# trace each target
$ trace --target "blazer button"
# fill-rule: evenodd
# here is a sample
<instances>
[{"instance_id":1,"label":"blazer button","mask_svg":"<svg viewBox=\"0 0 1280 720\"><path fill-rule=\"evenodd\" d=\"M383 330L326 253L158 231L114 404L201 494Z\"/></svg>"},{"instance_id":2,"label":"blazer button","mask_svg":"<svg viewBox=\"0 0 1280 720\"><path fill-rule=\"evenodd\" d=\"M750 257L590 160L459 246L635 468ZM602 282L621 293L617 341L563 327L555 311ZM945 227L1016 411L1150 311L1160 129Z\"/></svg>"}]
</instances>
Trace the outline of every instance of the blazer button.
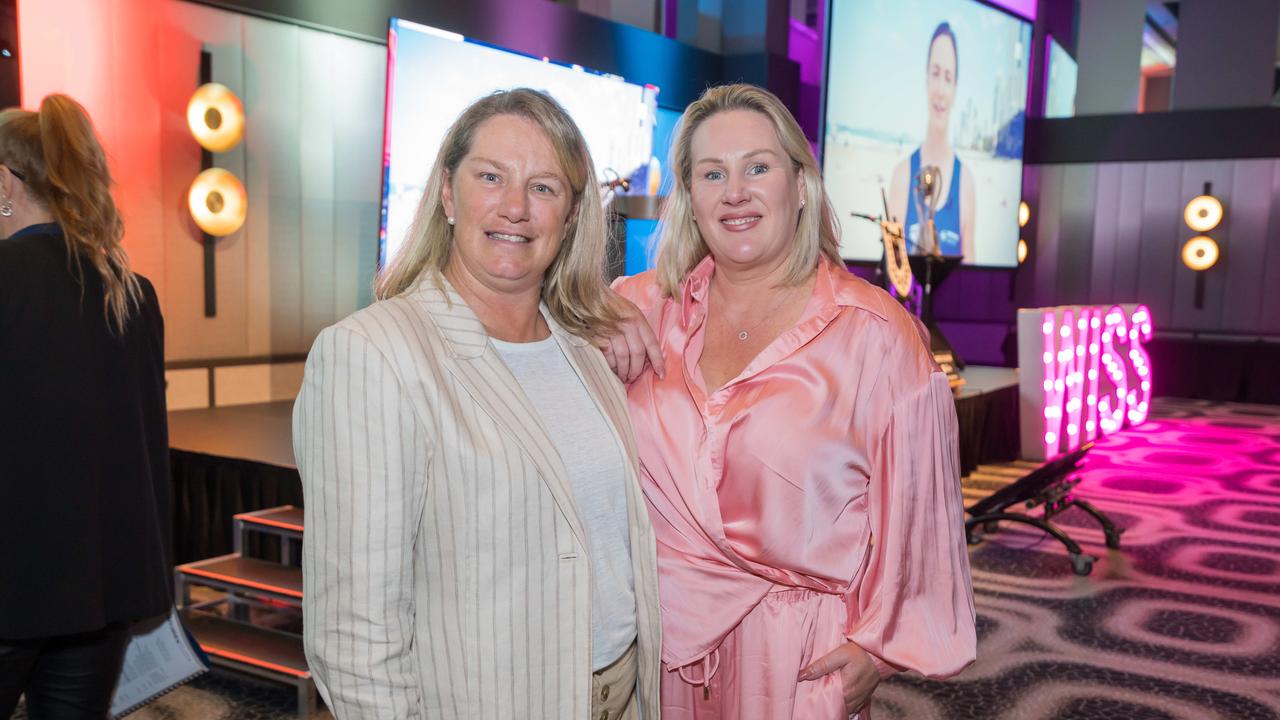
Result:
<instances>
[{"instance_id":1,"label":"blazer button","mask_svg":"<svg viewBox=\"0 0 1280 720\"><path fill-rule=\"evenodd\" d=\"M600 714L599 719L600 720L608 720L609 718L609 712L606 710Z\"/></svg>"},{"instance_id":2,"label":"blazer button","mask_svg":"<svg viewBox=\"0 0 1280 720\"><path fill-rule=\"evenodd\" d=\"M601 698L603 701L607 701L609 697L610 693L610 686L606 685L601 689Z\"/></svg>"}]
</instances>

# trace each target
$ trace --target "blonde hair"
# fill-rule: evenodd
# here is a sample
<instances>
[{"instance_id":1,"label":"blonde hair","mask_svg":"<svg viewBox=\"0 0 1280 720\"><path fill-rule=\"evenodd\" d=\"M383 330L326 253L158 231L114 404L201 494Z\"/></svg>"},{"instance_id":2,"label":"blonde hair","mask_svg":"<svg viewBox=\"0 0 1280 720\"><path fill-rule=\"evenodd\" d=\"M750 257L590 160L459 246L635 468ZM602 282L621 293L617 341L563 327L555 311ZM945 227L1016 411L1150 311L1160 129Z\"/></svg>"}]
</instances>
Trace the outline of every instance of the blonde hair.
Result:
<instances>
[{"instance_id":1,"label":"blonde hair","mask_svg":"<svg viewBox=\"0 0 1280 720\"><path fill-rule=\"evenodd\" d=\"M792 115L777 97L768 91L750 84L735 84L710 88L684 111L673 139L670 164L675 179L661 215L661 243L656 265L657 282L667 296L676 297L679 283L710 252L694 219L691 195L692 165L692 137L701 124L717 113L736 110L756 111L771 121L781 146L790 158L793 170L802 174L805 181L805 196L783 282L788 285L800 284L815 271L820 253L843 268L839 248L839 225L821 181L821 174L809 143Z\"/></svg>"},{"instance_id":2,"label":"blonde hair","mask_svg":"<svg viewBox=\"0 0 1280 720\"><path fill-rule=\"evenodd\" d=\"M0 163L24 176L23 183L34 201L47 208L62 229L70 258L79 274L83 262L89 262L101 277L104 289L104 313L116 334L122 334L129 318L141 299L141 289L122 246L123 223L111 194L112 180L106 158L87 112L79 103L66 95L52 94L42 100L38 113L11 108L0 113Z\"/></svg>"},{"instance_id":3,"label":"blonde hair","mask_svg":"<svg viewBox=\"0 0 1280 720\"><path fill-rule=\"evenodd\" d=\"M593 164L583 135L564 109L546 94L525 88L495 92L469 106L446 132L405 243L379 275L374 286L377 299L393 298L414 288L426 273L439 289L443 289L443 271L448 264L453 246L453 233L443 208L443 189L470 150L479 126L499 115L514 115L528 120L541 129L552 146L571 191L570 212L560 250L545 273L541 296L555 320L571 333L588 338L616 326L620 318L604 276L607 228Z\"/></svg>"}]
</instances>

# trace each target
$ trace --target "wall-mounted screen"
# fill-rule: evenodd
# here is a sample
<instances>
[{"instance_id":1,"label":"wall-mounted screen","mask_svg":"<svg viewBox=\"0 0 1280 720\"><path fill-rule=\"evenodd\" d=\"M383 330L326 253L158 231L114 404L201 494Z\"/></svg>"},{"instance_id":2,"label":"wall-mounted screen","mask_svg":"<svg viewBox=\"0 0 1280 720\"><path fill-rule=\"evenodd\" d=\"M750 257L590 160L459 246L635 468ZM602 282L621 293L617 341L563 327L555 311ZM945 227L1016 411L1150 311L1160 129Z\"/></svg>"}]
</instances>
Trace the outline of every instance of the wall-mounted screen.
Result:
<instances>
[{"instance_id":1,"label":"wall-mounted screen","mask_svg":"<svg viewBox=\"0 0 1280 720\"><path fill-rule=\"evenodd\" d=\"M584 134L601 182L621 177L631 179L632 193L656 194L661 166L652 154L658 87L627 82L619 77L509 51L434 28L394 18L390 22L387 102L385 122L383 200L379 265L385 265L403 243L446 130L470 103L497 90L524 86L548 93L567 110Z\"/></svg>"},{"instance_id":2,"label":"wall-mounted screen","mask_svg":"<svg viewBox=\"0 0 1280 720\"><path fill-rule=\"evenodd\" d=\"M1047 74L1045 118L1074 117L1078 72L1077 62L1052 36L1048 36L1047 51Z\"/></svg>"},{"instance_id":3,"label":"wall-mounted screen","mask_svg":"<svg viewBox=\"0 0 1280 720\"><path fill-rule=\"evenodd\" d=\"M829 10L827 75L824 99L823 167L826 186L843 225L842 253L847 259L873 261L882 257L881 233L877 225L852 218L850 212L881 216L887 203L889 215L904 225L909 251L920 252L922 218L928 214L927 199L919 197L917 180L925 167L937 168L933 205L936 246L942 255L963 255L965 264L1011 267L1017 265L1018 208L1021 197L1023 143L1031 40L1031 23L974 0L832 0Z\"/></svg>"}]
</instances>

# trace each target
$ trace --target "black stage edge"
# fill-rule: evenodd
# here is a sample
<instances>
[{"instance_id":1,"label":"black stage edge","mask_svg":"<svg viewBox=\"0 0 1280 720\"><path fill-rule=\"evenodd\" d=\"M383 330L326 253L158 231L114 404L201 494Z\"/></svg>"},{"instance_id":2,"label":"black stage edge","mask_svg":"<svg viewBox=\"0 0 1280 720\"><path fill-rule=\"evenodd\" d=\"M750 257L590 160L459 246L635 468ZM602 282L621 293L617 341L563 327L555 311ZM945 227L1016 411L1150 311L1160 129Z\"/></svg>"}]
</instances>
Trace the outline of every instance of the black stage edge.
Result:
<instances>
[{"instance_id":1,"label":"black stage edge","mask_svg":"<svg viewBox=\"0 0 1280 720\"><path fill-rule=\"evenodd\" d=\"M961 475L965 477L980 465L1018 460L1020 453L1018 385L1014 384L975 394L962 393L956 400L956 408L959 430L959 450Z\"/></svg>"},{"instance_id":2,"label":"black stage edge","mask_svg":"<svg viewBox=\"0 0 1280 720\"><path fill-rule=\"evenodd\" d=\"M300 478L296 470L244 459L212 455L175 449L171 449L171 464L173 480L174 528L174 564L180 564L231 553L233 549L232 536L232 518L235 514L289 504L302 506L302 491ZM262 555L253 543L252 537L249 548L250 554Z\"/></svg>"}]
</instances>

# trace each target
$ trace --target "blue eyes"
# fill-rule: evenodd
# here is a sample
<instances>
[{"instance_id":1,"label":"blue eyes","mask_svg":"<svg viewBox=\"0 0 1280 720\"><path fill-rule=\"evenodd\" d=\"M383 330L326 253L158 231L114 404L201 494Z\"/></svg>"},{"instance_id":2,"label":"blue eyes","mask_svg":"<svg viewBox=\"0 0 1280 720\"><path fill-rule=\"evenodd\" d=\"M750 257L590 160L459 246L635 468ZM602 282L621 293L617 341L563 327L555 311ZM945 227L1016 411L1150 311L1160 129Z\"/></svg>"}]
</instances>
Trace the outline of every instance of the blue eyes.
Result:
<instances>
[{"instance_id":1,"label":"blue eyes","mask_svg":"<svg viewBox=\"0 0 1280 720\"><path fill-rule=\"evenodd\" d=\"M543 183L538 183L531 186L531 190L538 194L544 194L553 195L557 194L556 188L550 185ZM477 174L480 180L486 183L497 183L501 182L501 178L497 173L489 172L482 172Z\"/></svg>"},{"instance_id":2,"label":"blue eyes","mask_svg":"<svg viewBox=\"0 0 1280 720\"><path fill-rule=\"evenodd\" d=\"M754 164L747 171L747 176L758 176L767 173L770 169L768 165L764 164ZM710 181L717 181L721 180L725 177L725 173L720 170L709 170L704 175L704 179Z\"/></svg>"}]
</instances>

